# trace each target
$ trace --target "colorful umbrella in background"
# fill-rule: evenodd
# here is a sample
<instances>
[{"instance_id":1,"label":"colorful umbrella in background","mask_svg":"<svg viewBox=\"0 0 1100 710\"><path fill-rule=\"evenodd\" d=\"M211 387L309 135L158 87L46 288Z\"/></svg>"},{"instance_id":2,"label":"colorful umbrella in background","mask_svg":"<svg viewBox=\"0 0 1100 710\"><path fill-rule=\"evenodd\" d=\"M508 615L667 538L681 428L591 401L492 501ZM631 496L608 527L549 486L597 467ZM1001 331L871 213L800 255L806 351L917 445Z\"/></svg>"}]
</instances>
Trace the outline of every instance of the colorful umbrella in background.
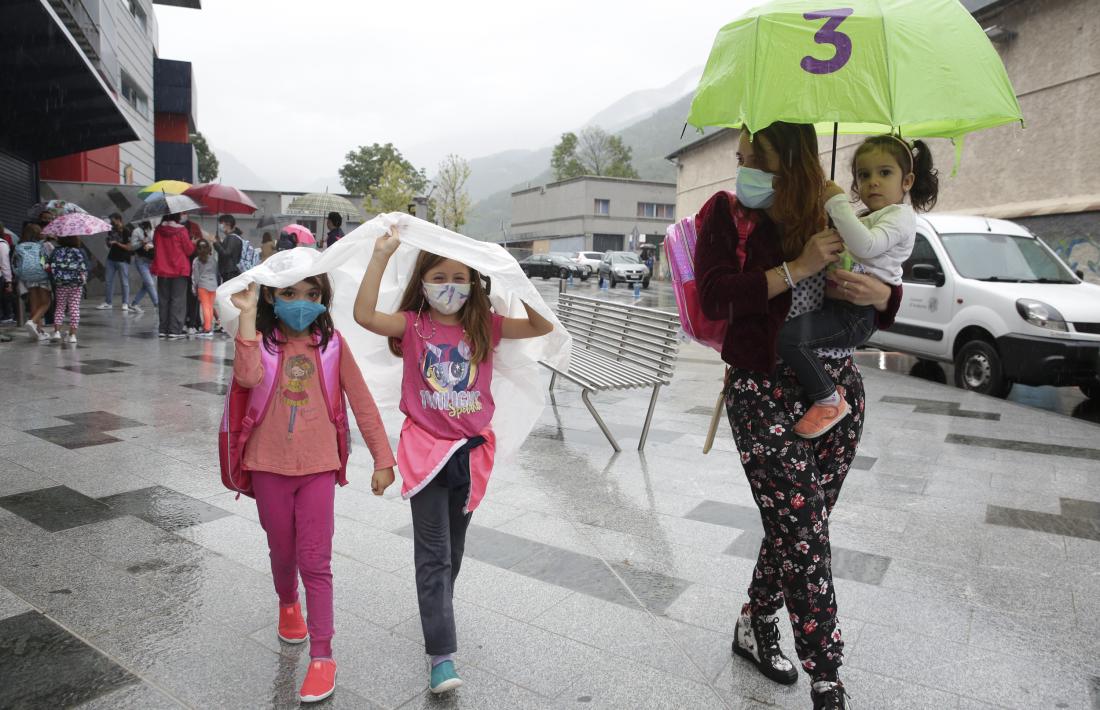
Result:
<instances>
[{"instance_id":1,"label":"colorful umbrella in background","mask_svg":"<svg viewBox=\"0 0 1100 710\"><path fill-rule=\"evenodd\" d=\"M337 212L346 220L358 222L362 220L362 216L358 208L349 200L339 195L327 193L311 193L300 196L291 201L286 210L287 215L325 217L331 212Z\"/></svg>"},{"instance_id":2,"label":"colorful umbrella in background","mask_svg":"<svg viewBox=\"0 0 1100 710\"><path fill-rule=\"evenodd\" d=\"M257 205L239 189L218 183L203 183L189 188L183 194L198 203L204 212L216 214L252 214L258 209Z\"/></svg>"},{"instance_id":3,"label":"colorful umbrella in background","mask_svg":"<svg viewBox=\"0 0 1100 710\"><path fill-rule=\"evenodd\" d=\"M140 190L138 194L144 198L157 193L163 193L173 195L181 194L193 186L187 182L176 180L160 180Z\"/></svg>"},{"instance_id":4,"label":"colorful umbrella in background","mask_svg":"<svg viewBox=\"0 0 1100 710\"><path fill-rule=\"evenodd\" d=\"M111 228L110 223L81 211L64 214L53 219L42 231L42 235L59 237L68 236L89 236L108 232Z\"/></svg>"},{"instance_id":5,"label":"colorful umbrella in background","mask_svg":"<svg viewBox=\"0 0 1100 710\"><path fill-rule=\"evenodd\" d=\"M720 126L758 131L776 121L817 124L818 133L834 133L834 164L837 133L856 134L897 133L909 139L927 137L949 138L955 142L957 163L963 137L970 132L1023 120L1020 107L1000 57L980 26L958 0L847 0L845 9L820 10L820 4L797 0L776 0L754 8L719 31L695 95L687 122L695 127Z\"/></svg>"},{"instance_id":6,"label":"colorful umbrella in background","mask_svg":"<svg viewBox=\"0 0 1100 710\"><path fill-rule=\"evenodd\" d=\"M55 217L66 214L77 213L85 213L86 211L77 204L60 199L53 199L46 201L42 201L37 203L28 209L27 214L28 218L37 218L42 212L51 212Z\"/></svg>"},{"instance_id":7,"label":"colorful umbrella in background","mask_svg":"<svg viewBox=\"0 0 1100 710\"><path fill-rule=\"evenodd\" d=\"M161 193L146 198L145 202L134 211L127 220L131 222L174 214L189 212L202 209L201 205L185 195L174 195Z\"/></svg>"},{"instance_id":8,"label":"colorful umbrella in background","mask_svg":"<svg viewBox=\"0 0 1100 710\"><path fill-rule=\"evenodd\" d=\"M291 224L281 228L280 231L290 233L296 235L298 246L315 244L316 240L314 234L307 228L298 224Z\"/></svg>"}]
</instances>

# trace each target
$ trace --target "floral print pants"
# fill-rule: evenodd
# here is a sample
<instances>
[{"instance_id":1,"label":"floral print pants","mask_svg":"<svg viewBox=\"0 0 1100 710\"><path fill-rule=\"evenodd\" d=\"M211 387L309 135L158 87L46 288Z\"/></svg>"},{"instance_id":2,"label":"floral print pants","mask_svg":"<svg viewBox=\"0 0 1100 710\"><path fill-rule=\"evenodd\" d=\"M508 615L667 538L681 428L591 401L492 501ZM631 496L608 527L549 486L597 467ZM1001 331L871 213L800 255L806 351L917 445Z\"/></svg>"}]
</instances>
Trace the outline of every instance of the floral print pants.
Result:
<instances>
[{"instance_id":1,"label":"floral print pants","mask_svg":"<svg viewBox=\"0 0 1100 710\"><path fill-rule=\"evenodd\" d=\"M815 679L832 678L842 662L843 648L832 581L828 519L855 454L863 428L865 403L862 377L850 358L842 360L822 360L827 372L844 391L852 413L827 434L813 441L797 437L792 428L810 405L793 371L781 361L772 375L736 368L729 371L725 393L727 413L741 460L760 513L765 533L749 590L748 610L755 615L772 615L787 605L798 655L806 672Z\"/></svg>"}]
</instances>

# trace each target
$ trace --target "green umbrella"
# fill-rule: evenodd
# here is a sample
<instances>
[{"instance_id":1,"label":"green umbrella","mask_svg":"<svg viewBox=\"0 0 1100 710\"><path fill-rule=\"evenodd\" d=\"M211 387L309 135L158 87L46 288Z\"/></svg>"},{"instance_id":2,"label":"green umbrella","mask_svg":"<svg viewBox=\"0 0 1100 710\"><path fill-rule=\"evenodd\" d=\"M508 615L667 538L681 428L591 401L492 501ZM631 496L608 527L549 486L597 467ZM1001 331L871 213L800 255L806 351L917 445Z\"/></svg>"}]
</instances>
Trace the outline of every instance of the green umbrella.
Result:
<instances>
[{"instance_id":1,"label":"green umbrella","mask_svg":"<svg viewBox=\"0 0 1100 710\"><path fill-rule=\"evenodd\" d=\"M719 31L691 106L688 123L699 128L706 126L745 127L754 133L776 121L818 124L818 132L865 134L896 132L908 138L937 137L959 140L969 132L1023 120L1020 107L999 56L978 24L958 0L846 0L844 9L821 10L821 3L798 0L776 0L753 9Z\"/></svg>"}]
</instances>

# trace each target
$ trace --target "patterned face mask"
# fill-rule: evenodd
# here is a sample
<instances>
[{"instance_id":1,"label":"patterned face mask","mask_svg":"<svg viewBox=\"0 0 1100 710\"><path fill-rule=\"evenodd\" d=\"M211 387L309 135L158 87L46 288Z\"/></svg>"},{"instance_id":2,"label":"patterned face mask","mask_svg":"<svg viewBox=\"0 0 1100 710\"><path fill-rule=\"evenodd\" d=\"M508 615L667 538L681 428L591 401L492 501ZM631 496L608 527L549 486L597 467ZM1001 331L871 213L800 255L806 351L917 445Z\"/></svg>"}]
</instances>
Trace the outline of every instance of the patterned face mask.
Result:
<instances>
[{"instance_id":1,"label":"patterned face mask","mask_svg":"<svg viewBox=\"0 0 1100 710\"><path fill-rule=\"evenodd\" d=\"M422 282L422 291L431 306L441 313L447 315L455 314L463 307L469 298L471 285L467 283L434 283Z\"/></svg>"}]
</instances>

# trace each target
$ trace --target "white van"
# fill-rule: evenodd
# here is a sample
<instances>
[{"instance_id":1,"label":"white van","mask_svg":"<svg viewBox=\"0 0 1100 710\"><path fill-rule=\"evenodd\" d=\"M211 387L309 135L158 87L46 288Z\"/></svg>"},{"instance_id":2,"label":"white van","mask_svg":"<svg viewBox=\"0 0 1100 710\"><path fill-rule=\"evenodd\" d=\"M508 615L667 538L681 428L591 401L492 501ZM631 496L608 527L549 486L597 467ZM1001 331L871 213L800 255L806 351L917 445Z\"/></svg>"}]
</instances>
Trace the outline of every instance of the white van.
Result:
<instances>
[{"instance_id":1,"label":"white van","mask_svg":"<svg viewBox=\"0 0 1100 710\"><path fill-rule=\"evenodd\" d=\"M1007 395L1014 383L1029 385L1078 386L1089 398L1100 398L1100 286L1085 283L1046 245L1023 227L1009 221L979 217L932 214L919 217L915 248L903 268L903 298L896 322L889 330L876 332L869 343L878 348L909 353L923 359L954 363L956 386L1001 398Z\"/></svg>"}]
</instances>

